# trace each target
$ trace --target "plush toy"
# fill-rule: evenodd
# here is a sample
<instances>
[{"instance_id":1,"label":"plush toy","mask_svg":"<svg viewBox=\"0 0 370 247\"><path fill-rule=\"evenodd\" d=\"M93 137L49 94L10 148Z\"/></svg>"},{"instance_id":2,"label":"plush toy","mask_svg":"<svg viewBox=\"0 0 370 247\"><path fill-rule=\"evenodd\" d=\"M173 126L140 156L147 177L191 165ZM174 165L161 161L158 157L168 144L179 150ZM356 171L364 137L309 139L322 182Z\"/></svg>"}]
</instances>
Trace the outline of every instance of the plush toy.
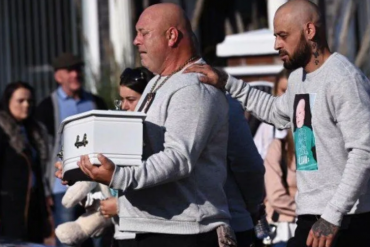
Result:
<instances>
[{"instance_id":1,"label":"plush toy","mask_svg":"<svg viewBox=\"0 0 370 247\"><path fill-rule=\"evenodd\" d=\"M113 223L111 219L103 217L99 211L100 201L112 196L109 187L95 182L88 182L85 181L81 182L77 182L68 188L62 200L62 204L67 208L71 208L79 203L83 202L87 212L82 215L75 221L65 223L58 226L55 230L55 234L62 243L68 245L79 245L90 237L97 237L101 235L106 227ZM101 190L94 193L90 193L98 188Z\"/></svg>"}]
</instances>

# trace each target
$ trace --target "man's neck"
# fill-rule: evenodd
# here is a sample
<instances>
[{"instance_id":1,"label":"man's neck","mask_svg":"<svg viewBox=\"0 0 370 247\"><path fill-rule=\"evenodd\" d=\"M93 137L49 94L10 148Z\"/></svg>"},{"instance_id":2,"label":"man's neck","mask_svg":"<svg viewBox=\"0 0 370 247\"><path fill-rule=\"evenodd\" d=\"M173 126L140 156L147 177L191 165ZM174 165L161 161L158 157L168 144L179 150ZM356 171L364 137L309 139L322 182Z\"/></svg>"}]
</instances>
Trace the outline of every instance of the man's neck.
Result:
<instances>
[{"instance_id":1,"label":"man's neck","mask_svg":"<svg viewBox=\"0 0 370 247\"><path fill-rule=\"evenodd\" d=\"M326 47L322 48L324 49L317 49L316 51L312 51L311 59L310 60L306 66L305 65L304 70L306 73L310 73L313 72L321 67L330 56L332 54L328 48Z\"/></svg>"},{"instance_id":2,"label":"man's neck","mask_svg":"<svg viewBox=\"0 0 370 247\"><path fill-rule=\"evenodd\" d=\"M67 96L72 98L76 100L78 100L82 97L79 96L81 96L81 92L80 91L82 90L77 91L73 91L66 88L62 86L61 88Z\"/></svg>"},{"instance_id":3,"label":"man's neck","mask_svg":"<svg viewBox=\"0 0 370 247\"><path fill-rule=\"evenodd\" d=\"M194 56L191 54L186 54L188 55L184 55L177 59L175 58L166 60L165 66L160 74L162 76L166 76L170 75L175 72L182 69L182 68L190 62L194 62Z\"/></svg>"}]
</instances>

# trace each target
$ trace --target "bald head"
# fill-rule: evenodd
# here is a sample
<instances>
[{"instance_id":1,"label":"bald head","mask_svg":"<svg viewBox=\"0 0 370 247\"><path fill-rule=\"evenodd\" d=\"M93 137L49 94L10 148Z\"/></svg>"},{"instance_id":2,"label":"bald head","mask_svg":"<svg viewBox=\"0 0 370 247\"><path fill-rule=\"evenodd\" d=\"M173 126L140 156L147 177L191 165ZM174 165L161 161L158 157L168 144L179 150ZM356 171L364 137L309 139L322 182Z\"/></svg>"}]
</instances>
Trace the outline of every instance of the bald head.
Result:
<instances>
[{"instance_id":1,"label":"bald head","mask_svg":"<svg viewBox=\"0 0 370 247\"><path fill-rule=\"evenodd\" d=\"M303 67L307 73L313 71L323 64L326 59L330 56L330 51L327 44L325 28L323 24L323 20L318 6L308 0L290 0L279 8L276 13L274 19L274 26L275 44L274 48L279 51L279 55L284 63L285 68L292 70Z\"/></svg>"},{"instance_id":2,"label":"bald head","mask_svg":"<svg viewBox=\"0 0 370 247\"><path fill-rule=\"evenodd\" d=\"M302 27L309 22L313 23L317 28L322 28L322 17L319 9L317 5L308 0L291 0L281 6L277 11L275 15L275 19L279 19L283 18L287 24L291 24L298 25Z\"/></svg>"},{"instance_id":3,"label":"bald head","mask_svg":"<svg viewBox=\"0 0 370 247\"><path fill-rule=\"evenodd\" d=\"M154 73L164 75L177 69L189 59L196 54L196 50L194 42L193 34L189 20L181 7L175 4L167 3L158 4L152 5L144 10L139 19L136 25L137 35L133 43L138 47L143 66L147 68Z\"/></svg>"},{"instance_id":4,"label":"bald head","mask_svg":"<svg viewBox=\"0 0 370 247\"><path fill-rule=\"evenodd\" d=\"M175 4L169 3L163 3L159 4L152 5L144 10L142 17L148 16L149 17L159 25L162 25L165 30L170 27L174 27L183 32L191 32L191 27L190 22L185 13L183 9L179 6Z\"/></svg>"}]
</instances>

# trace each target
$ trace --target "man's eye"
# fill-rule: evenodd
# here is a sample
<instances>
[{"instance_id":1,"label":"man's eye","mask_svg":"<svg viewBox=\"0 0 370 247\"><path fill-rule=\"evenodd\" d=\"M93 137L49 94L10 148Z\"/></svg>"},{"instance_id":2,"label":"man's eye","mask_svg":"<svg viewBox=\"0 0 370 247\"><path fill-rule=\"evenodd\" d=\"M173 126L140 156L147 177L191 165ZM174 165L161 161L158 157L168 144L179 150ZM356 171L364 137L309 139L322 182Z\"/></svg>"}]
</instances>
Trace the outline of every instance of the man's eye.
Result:
<instances>
[{"instance_id":1,"label":"man's eye","mask_svg":"<svg viewBox=\"0 0 370 247\"><path fill-rule=\"evenodd\" d=\"M288 36L286 34L282 34L279 36L283 39L284 39Z\"/></svg>"}]
</instances>

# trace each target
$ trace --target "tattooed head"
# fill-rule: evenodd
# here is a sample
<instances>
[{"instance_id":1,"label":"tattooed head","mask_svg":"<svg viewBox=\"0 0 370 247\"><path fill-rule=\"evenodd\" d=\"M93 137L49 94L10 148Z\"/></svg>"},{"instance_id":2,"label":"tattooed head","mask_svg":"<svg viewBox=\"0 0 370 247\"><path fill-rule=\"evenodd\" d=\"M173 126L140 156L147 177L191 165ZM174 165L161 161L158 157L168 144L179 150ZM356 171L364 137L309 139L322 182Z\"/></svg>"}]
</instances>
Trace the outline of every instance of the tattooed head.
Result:
<instances>
[{"instance_id":1,"label":"tattooed head","mask_svg":"<svg viewBox=\"0 0 370 247\"><path fill-rule=\"evenodd\" d=\"M294 70L300 67L304 67L311 62L316 63L319 56L319 49L325 46L326 41L321 17L320 12L317 6L309 1L305 0L296 0L294 1L289 1L278 9L275 15L274 21L275 49L279 51L280 57L284 63L284 67L287 69Z\"/></svg>"}]
</instances>

